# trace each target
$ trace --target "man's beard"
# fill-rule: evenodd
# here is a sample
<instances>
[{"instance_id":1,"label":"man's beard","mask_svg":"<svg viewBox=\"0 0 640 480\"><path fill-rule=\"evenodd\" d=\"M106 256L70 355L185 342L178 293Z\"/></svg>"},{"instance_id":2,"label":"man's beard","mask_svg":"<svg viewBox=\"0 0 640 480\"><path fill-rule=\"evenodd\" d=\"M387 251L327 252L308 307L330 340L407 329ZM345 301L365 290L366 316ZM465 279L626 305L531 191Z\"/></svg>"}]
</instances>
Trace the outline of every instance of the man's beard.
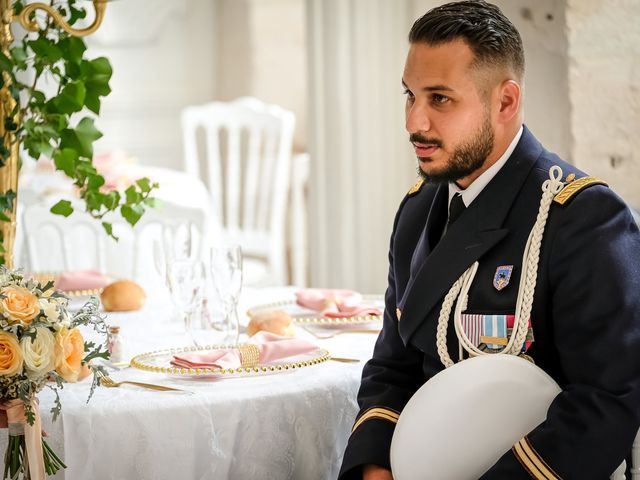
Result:
<instances>
[{"instance_id":1,"label":"man's beard","mask_svg":"<svg viewBox=\"0 0 640 480\"><path fill-rule=\"evenodd\" d=\"M456 147L450 157L445 167L438 171L433 171L427 174L418 166L417 170L420 176L426 181L439 183L454 182L468 176L483 166L486 160L492 151L494 146L494 132L488 116L485 116L483 123L475 135L469 140ZM409 141L427 144L432 144L443 148L442 142L438 139L430 139L417 134L412 134Z\"/></svg>"}]
</instances>

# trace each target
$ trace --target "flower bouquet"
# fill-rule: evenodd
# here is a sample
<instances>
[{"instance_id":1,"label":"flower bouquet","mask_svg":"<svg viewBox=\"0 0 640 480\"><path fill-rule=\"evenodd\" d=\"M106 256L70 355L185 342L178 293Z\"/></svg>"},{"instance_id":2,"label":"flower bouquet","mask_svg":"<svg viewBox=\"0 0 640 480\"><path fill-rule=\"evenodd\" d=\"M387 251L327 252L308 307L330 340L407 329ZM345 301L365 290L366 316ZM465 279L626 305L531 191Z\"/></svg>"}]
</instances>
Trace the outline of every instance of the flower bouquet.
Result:
<instances>
[{"instance_id":1,"label":"flower bouquet","mask_svg":"<svg viewBox=\"0 0 640 480\"><path fill-rule=\"evenodd\" d=\"M52 412L54 421L60 413L61 405L57 390L65 382L75 382L84 374L103 372L102 367L90 364L91 359L100 357L109 359L106 343L107 326L98 312L98 299L94 297L72 316L67 311L68 298L53 287L53 282L41 284L17 271L11 271L0 265L0 427L9 429L9 440L4 459L4 471L3 478L39 480L65 467L64 463L51 449L43 438L36 394L45 387L51 388L56 394ZM78 329L79 325L90 326L105 338L105 344L86 342ZM88 399L100 383L100 375L94 375Z\"/></svg>"}]
</instances>

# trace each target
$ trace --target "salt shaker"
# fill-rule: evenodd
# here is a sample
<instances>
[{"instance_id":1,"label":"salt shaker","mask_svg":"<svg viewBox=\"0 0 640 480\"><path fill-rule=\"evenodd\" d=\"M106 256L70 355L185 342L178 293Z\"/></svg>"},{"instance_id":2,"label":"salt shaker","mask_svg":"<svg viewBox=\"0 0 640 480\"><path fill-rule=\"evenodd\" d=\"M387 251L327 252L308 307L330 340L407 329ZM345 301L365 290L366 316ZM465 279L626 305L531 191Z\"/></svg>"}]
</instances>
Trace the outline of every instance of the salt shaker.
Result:
<instances>
[{"instance_id":1,"label":"salt shaker","mask_svg":"<svg viewBox=\"0 0 640 480\"><path fill-rule=\"evenodd\" d=\"M120 326L109 326L109 334L108 349L111 355L110 359L112 363L119 363L124 361L124 348L122 340L120 333Z\"/></svg>"}]
</instances>

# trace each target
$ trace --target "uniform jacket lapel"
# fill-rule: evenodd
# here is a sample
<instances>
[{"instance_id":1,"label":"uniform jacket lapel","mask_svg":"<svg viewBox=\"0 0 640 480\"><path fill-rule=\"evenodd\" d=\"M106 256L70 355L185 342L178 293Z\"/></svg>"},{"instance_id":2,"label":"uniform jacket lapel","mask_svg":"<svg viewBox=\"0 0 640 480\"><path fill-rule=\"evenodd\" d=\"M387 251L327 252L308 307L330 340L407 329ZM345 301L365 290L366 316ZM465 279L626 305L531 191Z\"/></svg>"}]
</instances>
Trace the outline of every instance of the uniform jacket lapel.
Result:
<instances>
[{"instance_id":1,"label":"uniform jacket lapel","mask_svg":"<svg viewBox=\"0 0 640 480\"><path fill-rule=\"evenodd\" d=\"M525 127L522 137L510 159L474 201L461 215L431 252L427 255L415 276L408 284L402 303L402 319L399 325L399 333L406 345L419 327L426 322L436 321L442 299L452 285L470 265L495 246L507 235L509 228L505 223L505 219L516 196L542 150L541 146ZM396 252L394 256L406 255L406 252ZM447 189L444 185L441 189L446 193ZM428 220L427 229L431 227Z\"/></svg>"}]
</instances>

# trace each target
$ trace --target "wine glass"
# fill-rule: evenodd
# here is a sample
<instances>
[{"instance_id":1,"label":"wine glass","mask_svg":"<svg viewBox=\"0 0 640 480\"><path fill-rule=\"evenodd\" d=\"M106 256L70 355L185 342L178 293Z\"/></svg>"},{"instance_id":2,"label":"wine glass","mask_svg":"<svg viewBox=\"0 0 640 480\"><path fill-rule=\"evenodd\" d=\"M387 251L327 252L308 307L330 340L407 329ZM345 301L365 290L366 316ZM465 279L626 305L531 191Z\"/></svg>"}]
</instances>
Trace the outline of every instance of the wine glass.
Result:
<instances>
[{"instance_id":1,"label":"wine glass","mask_svg":"<svg viewBox=\"0 0 640 480\"><path fill-rule=\"evenodd\" d=\"M238 344L239 330L239 321L237 311L237 305L242 286L242 252L239 245L233 245L231 246L215 246L211 248L210 255L210 272L213 286L222 307L222 311L227 333L227 339L234 344Z\"/></svg>"},{"instance_id":2,"label":"wine glass","mask_svg":"<svg viewBox=\"0 0 640 480\"><path fill-rule=\"evenodd\" d=\"M175 260L195 260L195 255L194 240L192 234L192 223L184 223L172 228L172 227L163 224L160 231L160 238L153 241L152 250L155 269L160 277L167 283L167 266Z\"/></svg>"},{"instance_id":3,"label":"wine glass","mask_svg":"<svg viewBox=\"0 0 640 480\"><path fill-rule=\"evenodd\" d=\"M191 329L191 320L194 312L202 301L203 292L206 278L204 262L198 260L194 261L190 260L179 260L173 259L167 266L167 284L173 301L176 308L182 316L184 323L185 330L188 334Z\"/></svg>"},{"instance_id":4,"label":"wine glass","mask_svg":"<svg viewBox=\"0 0 640 480\"><path fill-rule=\"evenodd\" d=\"M236 337L230 332L227 324L226 309L223 304L219 299L211 278L210 270L208 270L205 291L203 296L200 310L193 315L190 324L190 336L192 341L195 345L200 347L210 345L234 343Z\"/></svg>"},{"instance_id":5,"label":"wine glass","mask_svg":"<svg viewBox=\"0 0 640 480\"><path fill-rule=\"evenodd\" d=\"M167 258L163 244L162 240L154 239L152 245L153 261L155 269L159 276L163 281L166 286L167 282Z\"/></svg>"}]
</instances>

